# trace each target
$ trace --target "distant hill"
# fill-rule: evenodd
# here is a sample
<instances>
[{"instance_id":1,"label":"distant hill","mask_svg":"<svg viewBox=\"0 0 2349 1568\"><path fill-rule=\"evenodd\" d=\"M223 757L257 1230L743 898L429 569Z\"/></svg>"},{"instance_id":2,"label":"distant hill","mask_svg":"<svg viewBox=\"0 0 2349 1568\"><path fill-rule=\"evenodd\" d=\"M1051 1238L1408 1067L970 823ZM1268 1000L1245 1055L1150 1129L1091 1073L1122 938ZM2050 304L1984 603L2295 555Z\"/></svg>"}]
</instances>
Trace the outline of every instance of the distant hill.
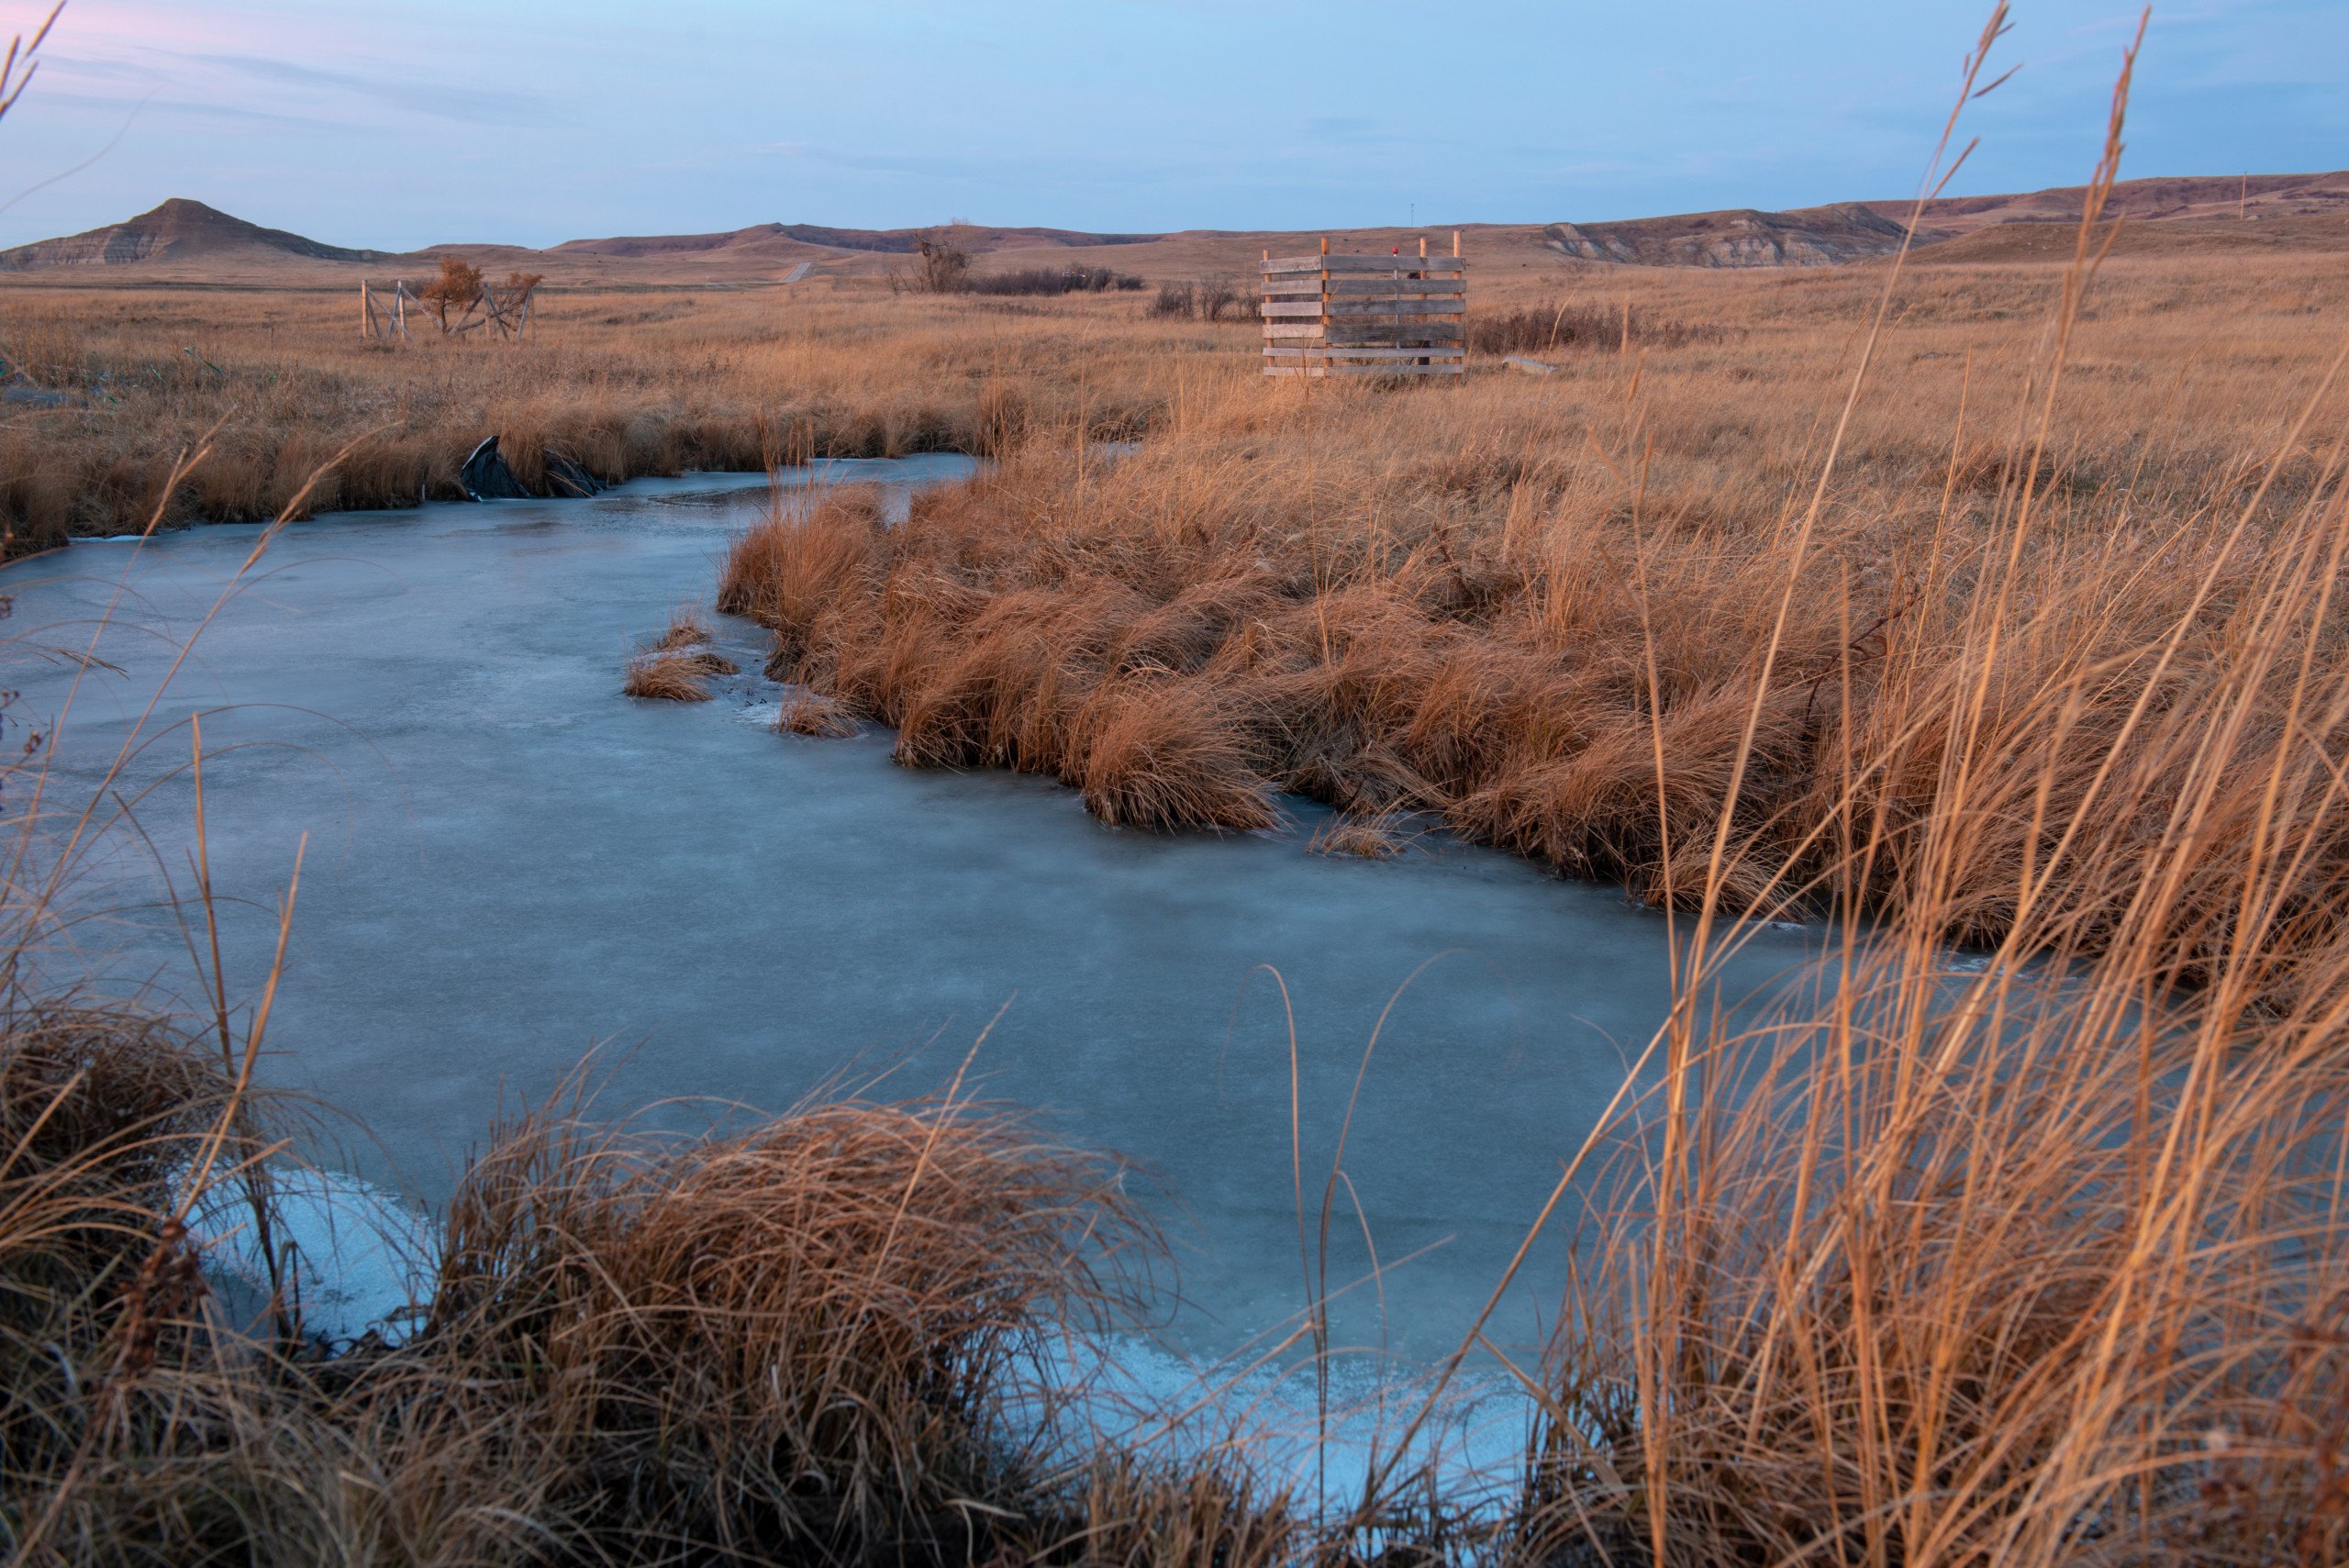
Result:
<instances>
[{"instance_id":1,"label":"distant hill","mask_svg":"<svg viewBox=\"0 0 2349 1568\"><path fill-rule=\"evenodd\" d=\"M1898 249L1914 204L1892 199L1774 212L1743 209L1600 223L1554 223L1542 230L1547 246L1564 255L1587 261L1656 266L1741 267L1830 265L1888 255ZM2195 236L2226 247L2239 243L2218 226L2232 222L2286 223L2262 239L2266 247L2349 244L2349 171L2310 174L2150 178L2119 183L2111 192L2107 212L2132 226L2189 224ZM1943 260L2042 260L2062 248L2051 234L2024 235L2019 226L2076 224L2087 188L2075 185L2031 193L1938 199L1926 205L1915 242L1920 248L1972 240L1940 253ZM2017 229L1998 239L1972 239L1988 229ZM2181 232L2165 249L2190 243Z\"/></svg>"},{"instance_id":2,"label":"distant hill","mask_svg":"<svg viewBox=\"0 0 2349 1568\"><path fill-rule=\"evenodd\" d=\"M40 241L0 252L0 269L23 270L66 266L117 265L153 261L193 261L219 258L277 255L311 261L364 261L381 259L383 253L326 245L292 233L254 225L196 201L175 197L128 220L76 235Z\"/></svg>"},{"instance_id":3,"label":"distant hill","mask_svg":"<svg viewBox=\"0 0 2349 1568\"><path fill-rule=\"evenodd\" d=\"M337 265L393 263L428 272L441 253L459 252L484 265L540 269L556 282L738 286L765 284L807 262L828 274L869 275L887 271L927 237L943 237L985 261L982 269L1085 261L1156 278L1241 270L1256 250L1310 248L1315 233L1205 231L1095 234L1055 228L975 226L869 230L773 222L714 233L575 239L543 250L493 243L440 245L404 254L341 248L249 223L193 200L173 199L121 224L0 251L0 274L89 268L124 269L122 282L238 279L273 285L299 267L325 284ZM1912 204L1877 199L1782 211L1742 209L1605 222L1465 226L1475 253L1505 267L1608 265L1739 268L1838 265L1884 257L1899 249ZM2201 250L2349 250L2349 172L2238 177L2155 177L2117 185L2109 210L2126 218L2120 250L2139 255ZM1914 245L1949 261L2032 261L2065 255L2085 191L2070 187L2023 194L1948 198L1927 204ZM1341 247L1381 250L1409 246L1421 232L1378 228L1330 233Z\"/></svg>"},{"instance_id":4,"label":"distant hill","mask_svg":"<svg viewBox=\"0 0 2349 1568\"><path fill-rule=\"evenodd\" d=\"M1045 228L1006 228L963 225L879 231L846 229L802 224L770 223L722 233L661 237L629 237L566 241L551 249L555 254L595 254L634 257L750 250L782 250L788 245L791 253L848 250L893 254L912 254L923 238L946 239L974 253L1039 247L1085 248L1152 242L1164 235L1096 234Z\"/></svg>"}]
</instances>

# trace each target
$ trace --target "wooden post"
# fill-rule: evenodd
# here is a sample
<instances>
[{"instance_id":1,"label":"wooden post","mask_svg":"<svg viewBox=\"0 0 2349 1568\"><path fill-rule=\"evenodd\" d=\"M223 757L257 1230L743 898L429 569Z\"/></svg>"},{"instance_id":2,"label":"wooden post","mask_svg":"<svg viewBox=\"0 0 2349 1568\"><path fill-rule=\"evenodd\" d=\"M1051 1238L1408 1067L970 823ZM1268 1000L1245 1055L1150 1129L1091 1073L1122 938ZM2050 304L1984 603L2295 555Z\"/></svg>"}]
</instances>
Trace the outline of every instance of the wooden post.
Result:
<instances>
[{"instance_id":1,"label":"wooden post","mask_svg":"<svg viewBox=\"0 0 2349 1568\"><path fill-rule=\"evenodd\" d=\"M1462 256L1461 240L1460 231L1453 231L1453 255L1456 260Z\"/></svg>"},{"instance_id":2,"label":"wooden post","mask_svg":"<svg viewBox=\"0 0 2349 1568\"><path fill-rule=\"evenodd\" d=\"M1420 260L1425 261L1427 257L1427 241L1425 236L1420 236L1418 242L1418 252Z\"/></svg>"},{"instance_id":3,"label":"wooden post","mask_svg":"<svg viewBox=\"0 0 2349 1568\"><path fill-rule=\"evenodd\" d=\"M1330 240L1326 235L1320 238L1319 251L1324 261L1319 273L1319 338L1318 341L1320 351L1319 361L1326 376L1330 361L1329 351L1331 318L1330 306L1332 294L1331 282L1332 274L1326 261L1330 254ZM1308 359L1308 363L1317 362Z\"/></svg>"},{"instance_id":4,"label":"wooden post","mask_svg":"<svg viewBox=\"0 0 2349 1568\"><path fill-rule=\"evenodd\" d=\"M395 281L395 323L402 338L406 339L409 335L405 325L405 306L407 297L404 279Z\"/></svg>"},{"instance_id":5,"label":"wooden post","mask_svg":"<svg viewBox=\"0 0 2349 1568\"><path fill-rule=\"evenodd\" d=\"M369 294L369 285L363 278L361 286L362 339L372 339L373 335L373 314Z\"/></svg>"}]
</instances>

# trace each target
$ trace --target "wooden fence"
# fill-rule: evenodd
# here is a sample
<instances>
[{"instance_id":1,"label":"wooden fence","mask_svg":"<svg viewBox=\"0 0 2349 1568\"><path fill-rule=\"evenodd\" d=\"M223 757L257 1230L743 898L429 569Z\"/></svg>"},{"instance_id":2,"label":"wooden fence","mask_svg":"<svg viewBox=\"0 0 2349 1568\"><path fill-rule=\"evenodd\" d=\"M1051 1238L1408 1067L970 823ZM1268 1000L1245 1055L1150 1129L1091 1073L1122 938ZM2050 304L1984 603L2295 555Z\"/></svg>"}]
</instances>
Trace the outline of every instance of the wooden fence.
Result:
<instances>
[{"instance_id":1,"label":"wooden fence","mask_svg":"<svg viewBox=\"0 0 2349 1568\"><path fill-rule=\"evenodd\" d=\"M1418 255L1331 254L1326 238L1318 255L1263 259L1264 372L1268 375L1331 376L1461 375L1464 366L1465 269L1455 233L1451 256L1429 257L1425 239L1419 240Z\"/></svg>"}]
</instances>

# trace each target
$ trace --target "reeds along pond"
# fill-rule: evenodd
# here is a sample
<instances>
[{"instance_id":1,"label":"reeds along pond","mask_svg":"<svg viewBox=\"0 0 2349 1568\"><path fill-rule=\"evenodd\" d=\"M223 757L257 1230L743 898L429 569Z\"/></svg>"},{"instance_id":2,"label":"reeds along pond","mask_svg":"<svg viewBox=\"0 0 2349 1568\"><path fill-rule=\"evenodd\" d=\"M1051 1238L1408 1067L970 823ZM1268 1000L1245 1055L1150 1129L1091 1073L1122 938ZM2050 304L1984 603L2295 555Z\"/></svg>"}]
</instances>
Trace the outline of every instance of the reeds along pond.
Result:
<instances>
[{"instance_id":1,"label":"reeds along pond","mask_svg":"<svg viewBox=\"0 0 2349 1568\"><path fill-rule=\"evenodd\" d=\"M1869 331L1844 346L1846 391L1799 428L1751 406L1740 451L1700 380L1627 352L1559 403L1495 381L1454 392L1207 385L1138 451L1106 464L1077 443L1037 442L890 528L853 496L775 512L725 563L718 602L773 628L770 672L892 726L907 765L1003 767L1058 777L1112 824L1254 828L1293 791L1376 822L1404 811L1673 909L1688 947L1678 1008L1598 1134L1570 1160L1545 1223L1578 1232L1577 1279L1546 1363L1520 1371L1542 1414L1508 1551L1568 1562L1964 1563L2336 1562L2349 1546L2349 1264L2342 1231L2349 708L2343 610L2342 350L2331 342L2288 387L2246 372L2154 385L2165 326L2097 267L2093 206L2073 265L2041 274L2033 350L1975 354L1958 333ZM1748 916L1831 916L1844 945L1833 999L1742 1033L1695 1009L1696 984ZM2186 406L2233 398L2240 447L2217 452Z\"/></svg>"}]
</instances>

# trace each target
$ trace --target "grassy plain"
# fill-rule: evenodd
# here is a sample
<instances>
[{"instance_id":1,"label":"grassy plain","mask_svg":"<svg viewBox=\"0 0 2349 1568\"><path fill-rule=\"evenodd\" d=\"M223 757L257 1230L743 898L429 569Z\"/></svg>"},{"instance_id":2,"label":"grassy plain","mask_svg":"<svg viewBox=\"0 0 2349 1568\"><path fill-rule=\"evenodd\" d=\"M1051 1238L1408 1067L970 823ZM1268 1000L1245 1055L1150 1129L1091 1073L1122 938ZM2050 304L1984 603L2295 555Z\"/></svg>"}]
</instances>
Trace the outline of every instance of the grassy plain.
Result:
<instances>
[{"instance_id":1,"label":"grassy plain","mask_svg":"<svg viewBox=\"0 0 2349 1568\"><path fill-rule=\"evenodd\" d=\"M454 1206L427 1330L409 1347L322 1359L199 1333L165 1172L229 1119L236 1051L123 1018L20 1002L2 1030L13 1153L1 1168L11 1543L57 1561L164 1554L454 1562L568 1555L946 1559L978 1546L1051 1562L1335 1562L1405 1540L1503 1562L1918 1564L2337 1562L2349 1540L2349 1274L2338 1131L2349 1104L2349 629L2340 603L2348 283L2329 254L2165 249L2081 273L2057 261L1912 262L1872 336L1883 268L1704 274L1521 261L1471 274L1476 317L1536 322L1513 347L1556 367L1408 389L1262 381L1251 327L1152 320L1132 295L1012 302L906 295L857 277L768 289L551 294L526 344L362 345L345 293L0 289L0 343L84 406L7 409L0 496L22 545L145 520L181 451L210 446L166 513L243 518L450 495L464 451L496 432L525 474L551 449L607 475L953 447L997 461L890 528L854 494L779 511L738 547L716 598L773 628L791 730L885 719L909 765L1019 767L1064 779L1112 823L1257 827L1295 790L1343 806L1352 846L1380 852L1430 821L1671 907L1695 975L1757 910L1871 916L1877 945L1846 951L1838 999L1773 1029L1732 1035L1685 998L1593 1141L1564 1150L1557 1214L1589 1241L1548 1362L1522 1369L1539 1426L1499 1516L1450 1522L1394 1473L1347 1529L1308 1533L1237 1466L1169 1477L1112 1461L1046 1493L974 1440L1009 1345L1115 1303L1070 1237L1127 1237L1102 1168L938 1109L816 1108L732 1142L664 1151L541 1119L513 1129ZM693 684L691 627L638 667ZM1988 949L1953 973L1949 937Z\"/></svg>"}]
</instances>

